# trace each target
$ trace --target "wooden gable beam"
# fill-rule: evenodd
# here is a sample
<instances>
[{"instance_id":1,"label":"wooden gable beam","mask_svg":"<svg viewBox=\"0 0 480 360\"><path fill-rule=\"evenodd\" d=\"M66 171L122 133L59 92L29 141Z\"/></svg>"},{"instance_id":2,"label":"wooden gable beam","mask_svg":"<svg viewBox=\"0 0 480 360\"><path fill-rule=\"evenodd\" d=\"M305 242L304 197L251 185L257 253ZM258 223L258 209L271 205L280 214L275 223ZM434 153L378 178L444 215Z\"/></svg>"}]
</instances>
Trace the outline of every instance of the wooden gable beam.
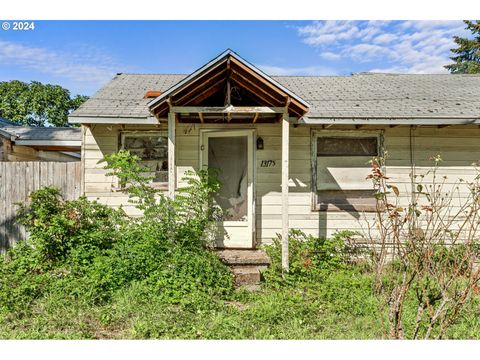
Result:
<instances>
[{"instance_id":1,"label":"wooden gable beam","mask_svg":"<svg viewBox=\"0 0 480 360\"><path fill-rule=\"evenodd\" d=\"M255 90L257 89L252 89L249 85L247 81L243 80L243 79L232 74L232 80L240 86L244 88L244 89L248 91L250 97L261 103L265 103L266 105L275 106L281 106L283 105L280 99L277 99L268 94L258 91Z\"/></svg>"},{"instance_id":2,"label":"wooden gable beam","mask_svg":"<svg viewBox=\"0 0 480 360\"><path fill-rule=\"evenodd\" d=\"M263 98L269 98L271 99L278 104L282 101L283 97L276 97L270 92L266 90L259 85L254 82L238 72L234 71L232 73L232 78L236 81L240 83L246 88L253 92L256 93L259 91L262 94ZM260 96L260 93L256 95ZM252 91L251 87L252 88L253 86L253 91Z\"/></svg>"},{"instance_id":3,"label":"wooden gable beam","mask_svg":"<svg viewBox=\"0 0 480 360\"><path fill-rule=\"evenodd\" d=\"M284 98L289 95L268 81L266 81L266 79L250 69L246 66L240 62L234 59L232 59L233 64L234 64L250 75L254 78L261 82L261 83L266 85L268 87L275 92L281 94Z\"/></svg>"},{"instance_id":4,"label":"wooden gable beam","mask_svg":"<svg viewBox=\"0 0 480 360\"><path fill-rule=\"evenodd\" d=\"M175 105L180 105L184 102L188 103L192 101L192 98L194 98L205 91L205 89L215 86L211 84L217 84L221 82L225 81L226 69L225 69L214 75L206 81L198 84L184 94L179 93L179 97L174 100Z\"/></svg>"},{"instance_id":5,"label":"wooden gable beam","mask_svg":"<svg viewBox=\"0 0 480 360\"><path fill-rule=\"evenodd\" d=\"M208 88L194 97L186 101L182 104L180 104L186 106L191 105L195 105L210 97L218 91L223 88L225 79L221 79L216 83L212 85Z\"/></svg>"},{"instance_id":6,"label":"wooden gable beam","mask_svg":"<svg viewBox=\"0 0 480 360\"><path fill-rule=\"evenodd\" d=\"M226 94L226 98L225 105L227 106L231 105L231 62L231 58L229 57L227 61L227 81Z\"/></svg>"},{"instance_id":7,"label":"wooden gable beam","mask_svg":"<svg viewBox=\"0 0 480 360\"><path fill-rule=\"evenodd\" d=\"M234 106L220 107L198 106L172 106L170 109L171 112L176 113L193 113L214 114L226 113L249 114L259 113L262 114L276 114L278 113L283 114L285 109L282 107L250 106Z\"/></svg>"},{"instance_id":8,"label":"wooden gable beam","mask_svg":"<svg viewBox=\"0 0 480 360\"><path fill-rule=\"evenodd\" d=\"M277 93L284 98L289 97L289 94L285 92L255 72L250 69L240 62L234 59L231 60L233 64L249 74L263 85L267 87ZM295 99L291 99L291 104L302 110L299 112L290 108L290 110L300 117L301 116L308 111L308 107L305 106ZM236 71L235 70L232 66L232 71Z\"/></svg>"}]
</instances>

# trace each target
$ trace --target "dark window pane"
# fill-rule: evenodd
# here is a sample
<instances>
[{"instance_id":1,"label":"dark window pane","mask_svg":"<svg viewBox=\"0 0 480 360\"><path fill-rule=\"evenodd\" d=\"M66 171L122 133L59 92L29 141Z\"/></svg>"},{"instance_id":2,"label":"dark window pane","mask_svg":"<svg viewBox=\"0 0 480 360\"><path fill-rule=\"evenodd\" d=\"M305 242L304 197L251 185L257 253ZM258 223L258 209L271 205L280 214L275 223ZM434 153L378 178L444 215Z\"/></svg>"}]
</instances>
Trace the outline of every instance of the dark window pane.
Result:
<instances>
[{"instance_id":1,"label":"dark window pane","mask_svg":"<svg viewBox=\"0 0 480 360\"><path fill-rule=\"evenodd\" d=\"M377 138L375 137L370 138L346 137L317 137L317 156L378 156L377 145Z\"/></svg>"},{"instance_id":2,"label":"dark window pane","mask_svg":"<svg viewBox=\"0 0 480 360\"><path fill-rule=\"evenodd\" d=\"M123 148L133 154L138 156L141 160L140 163L151 171L150 175L154 177L153 182L163 183L168 181L168 139L166 136L158 134L125 134L124 139Z\"/></svg>"}]
</instances>

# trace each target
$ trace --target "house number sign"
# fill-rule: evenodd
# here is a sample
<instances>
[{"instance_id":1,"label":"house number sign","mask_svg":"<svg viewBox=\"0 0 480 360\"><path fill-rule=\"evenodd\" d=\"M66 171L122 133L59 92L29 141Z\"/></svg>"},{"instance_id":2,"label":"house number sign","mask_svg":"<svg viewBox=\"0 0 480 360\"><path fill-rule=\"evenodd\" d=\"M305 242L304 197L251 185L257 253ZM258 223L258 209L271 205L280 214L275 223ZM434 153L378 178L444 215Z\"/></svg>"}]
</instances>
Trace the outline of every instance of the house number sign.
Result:
<instances>
[{"instance_id":1,"label":"house number sign","mask_svg":"<svg viewBox=\"0 0 480 360\"><path fill-rule=\"evenodd\" d=\"M276 162L273 160L262 160L260 166L261 167L266 168L270 167L274 167L276 166Z\"/></svg>"}]
</instances>

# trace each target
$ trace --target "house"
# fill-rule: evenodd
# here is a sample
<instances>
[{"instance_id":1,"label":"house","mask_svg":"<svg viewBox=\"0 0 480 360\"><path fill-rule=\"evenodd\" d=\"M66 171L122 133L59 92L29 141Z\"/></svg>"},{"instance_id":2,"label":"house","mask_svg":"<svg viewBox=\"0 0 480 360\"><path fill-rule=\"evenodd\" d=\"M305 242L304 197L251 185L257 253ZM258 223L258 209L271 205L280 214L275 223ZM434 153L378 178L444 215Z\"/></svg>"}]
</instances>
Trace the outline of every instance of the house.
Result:
<instances>
[{"instance_id":1,"label":"house","mask_svg":"<svg viewBox=\"0 0 480 360\"><path fill-rule=\"evenodd\" d=\"M223 248L251 249L268 242L278 233L282 234L286 245L288 228L297 228L315 235L328 236L338 230L359 229L359 220L362 214L370 215L375 208L371 182L365 179L371 168L367 161L388 151L386 171L391 180L397 183L401 196L407 200L411 189L409 175L413 168L418 173L432 165L430 157L440 153L443 159L441 172L450 176L473 177L475 170L471 163L480 160L480 75L409 75L361 73L348 76L311 77L303 76L270 76L264 73L232 51L228 50L190 74L119 74L69 116L69 123L82 125L83 192L86 196L112 206L122 205L132 215L137 214L119 188L115 178L106 176L106 172L98 162L107 154L124 148L138 154L155 175L154 185L162 189L171 197L182 184L182 177L186 170L213 167L221 169L219 177L223 185L215 200L227 213L220 225L216 245Z\"/></svg>"},{"instance_id":2,"label":"house","mask_svg":"<svg viewBox=\"0 0 480 360\"><path fill-rule=\"evenodd\" d=\"M34 127L20 126L4 119L0 119L0 161L58 161L63 162L76 161L80 161L81 139L81 131L79 128L57 127Z\"/></svg>"}]
</instances>

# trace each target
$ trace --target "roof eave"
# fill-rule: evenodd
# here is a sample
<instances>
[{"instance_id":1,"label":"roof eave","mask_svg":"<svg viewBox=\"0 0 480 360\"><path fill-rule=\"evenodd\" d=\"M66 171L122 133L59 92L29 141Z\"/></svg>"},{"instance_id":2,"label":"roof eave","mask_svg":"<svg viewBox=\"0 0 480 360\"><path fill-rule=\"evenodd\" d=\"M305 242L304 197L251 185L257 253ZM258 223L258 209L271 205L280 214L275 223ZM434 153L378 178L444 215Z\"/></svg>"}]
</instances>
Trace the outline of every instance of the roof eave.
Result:
<instances>
[{"instance_id":1,"label":"roof eave","mask_svg":"<svg viewBox=\"0 0 480 360\"><path fill-rule=\"evenodd\" d=\"M116 115L109 116L103 115L105 116L68 116L68 123L73 124L129 124L152 125L156 125L159 123L158 119L152 116L144 116L140 117L130 116L114 116Z\"/></svg>"},{"instance_id":2,"label":"roof eave","mask_svg":"<svg viewBox=\"0 0 480 360\"><path fill-rule=\"evenodd\" d=\"M81 140L18 140L19 139L15 140L15 145L30 146L55 146L76 147L81 147Z\"/></svg>"},{"instance_id":3,"label":"roof eave","mask_svg":"<svg viewBox=\"0 0 480 360\"><path fill-rule=\"evenodd\" d=\"M18 136L12 133L6 131L1 128L0 129L0 136L1 136L10 140L10 141L14 141Z\"/></svg>"},{"instance_id":4,"label":"roof eave","mask_svg":"<svg viewBox=\"0 0 480 360\"><path fill-rule=\"evenodd\" d=\"M329 125L333 124L344 125L480 125L480 118L450 117L422 118L418 117L404 118L348 118L344 118L303 117L298 120L298 124L313 125Z\"/></svg>"}]
</instances>

